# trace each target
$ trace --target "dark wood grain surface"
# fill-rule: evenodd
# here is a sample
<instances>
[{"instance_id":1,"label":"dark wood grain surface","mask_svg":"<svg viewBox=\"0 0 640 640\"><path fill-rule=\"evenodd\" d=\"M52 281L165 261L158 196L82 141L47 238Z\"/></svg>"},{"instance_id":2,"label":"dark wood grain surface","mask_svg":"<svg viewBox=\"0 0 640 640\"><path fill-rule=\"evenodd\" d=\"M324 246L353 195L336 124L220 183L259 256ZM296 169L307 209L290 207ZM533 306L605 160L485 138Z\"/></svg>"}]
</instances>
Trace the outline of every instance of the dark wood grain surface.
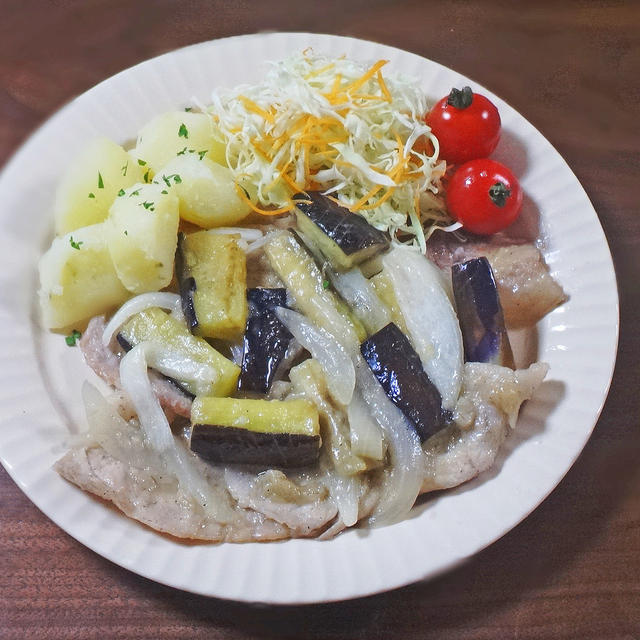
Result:
<instances>
[{"instance_id":1,"label":"dark wood grain surface","mask_svg":"<svg viewBox=\"0 0 640 640\"><path fill-rule=\"evenodd\" d=\"M456 570L437 579L366 599L336 604L289 608L255 607L189 595L148 581L117 567L77 543L38 511L0 469L0 639L149 638L432 638L443 639L549 638L640 639L640 365L639 251L640 247L640 124L640 2L490 2L350 1L206 2L50 1L0 0L0 164L4 163L32 130L65 102L112 74L145 59L181 46L223 36L267 30L300 30L352 35L398 46L450 66L492 89L518 110L549 138L577 174L598 212L613 253L620 288L622 327L619 356L609 398L593 435L584 452L553 494L518 527Z\"/></svg>"}]
</instances>

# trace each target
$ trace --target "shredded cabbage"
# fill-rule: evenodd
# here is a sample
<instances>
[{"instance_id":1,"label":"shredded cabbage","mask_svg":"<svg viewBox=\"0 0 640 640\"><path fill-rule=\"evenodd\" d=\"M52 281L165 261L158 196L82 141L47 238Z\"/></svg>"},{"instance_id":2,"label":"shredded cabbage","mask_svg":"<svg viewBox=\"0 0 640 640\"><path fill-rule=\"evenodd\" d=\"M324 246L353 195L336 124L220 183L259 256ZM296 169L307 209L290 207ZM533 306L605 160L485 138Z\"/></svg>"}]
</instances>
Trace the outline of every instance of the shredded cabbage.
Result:
<instances>
[{"instance_id":1,"label":"shredded cabbage","mask_svg":"<svg viewBox=\"0 0 640 640\"><path fill-rule=\"evenodd\" d=\"M253 207L260 212L286 211L292 208L290 197L295 192L313 188L331 192L341 204L363 215L375 228L392 233L405 232L413 236L409 243L425 251L424 222L451 224L439 205L440 181L447 165L438 159L439 144L424 121L428 101L414 79L399 76L384 78L381 70L387 61L381 60L369 67L345 58L331 58L306 52L273 64L262 83L214 91L208 112L213 116L227 145L226 160L235 177L240 196L259 204Z\"/></svg>"}]
</instances>

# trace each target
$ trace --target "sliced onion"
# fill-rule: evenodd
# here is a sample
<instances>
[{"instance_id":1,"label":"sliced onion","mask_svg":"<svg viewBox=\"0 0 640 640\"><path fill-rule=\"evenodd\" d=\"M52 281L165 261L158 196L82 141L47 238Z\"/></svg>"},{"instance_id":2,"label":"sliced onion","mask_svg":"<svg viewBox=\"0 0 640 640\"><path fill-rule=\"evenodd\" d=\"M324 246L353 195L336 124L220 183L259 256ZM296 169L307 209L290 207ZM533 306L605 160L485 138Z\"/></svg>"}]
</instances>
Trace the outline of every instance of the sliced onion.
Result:
<instances>
[{"instance_id":1,"label":"sliced onion","mask_svg":"<svg viewBox=\"0 0 640 640\"><path fill-rule=\"evenodd\" d=\"M197 361L187 356L182 352L171 349L165 345L151 341L146 344L145 354L148 366L169 377L184 383L196 395L205 395L218 378L219 374L211 365Z\"/></svg>"},{"instance_id":2,"label":"sliced onion","mask_svg":"<svg viewBox=\"0 0 640 640\"><path fill-rule=\"evenodd\" d=\"M372 417L368 407L362 396L359 388L356 388L351 401L347 409L348 418L350 429L351 452L356 455L370 458L374 460L382 460L384 454L383 439L381 429L377 423Z\"/></svg>"},{"instance_id":3,"label":"sliced onion","mask_svg":"<svg viewBox=\"0 0 640 640\"><path fill-rule=\"evenodd\" d=\"M391 322L391 316L388 310L376 294L371 283L367 280L359 269L355 269L342 273L330 271L328 273L331 283L365 327L369 334L373 334Z\"/></svg>"},{"instance_id":4,"label":"sliced onion","mask_svg":"<svg viewBox=\"0 0 640 640\"><path fill-rule=\"evenodd\" d=\"M463 353L462 338L457 316L450 299L447 285L440 270L425 257L413 250L398 246L383 257L384 270L392 282L394 292L400 309L404 318L412 345L420 357L425 372L441 394L443 408L453 409L460 393L463 368Z\"/></svg>"},{"instance_id":5,"label":"sliced onion","mask_svg":"<svg viewBox=\"0 0 640 640\"><path fill-rule=\"evenodd\" d=\"M141 470L146 469L160 471L163 465L158 455L151 449L143 445L141 431L131 423L123 419L118 413L116 409L102 394L98 389L86 380L82 387L82 397L85 409L89 430L83 434L83 441L77 441L84 446L89 442L93 444L98 444L112 457L122 462Z\"/></svg>"},{"instance_id":6,"label":"sliced onion","mask_svg":"<svg viewBox=\"0 0 640 640\"><path fill-rule=\"evenodd\" d=\"M122 359L120 365L120 376L123 390L128 394L136 410L141 428L149 444L161 457L170 472L176 476L182 490L196 500L218 519L224 522L229 520L231 513L226 507L214 499L212 491L205 478L196 467L193 457L177 443L171 431L170 426L157 398L153 392L148 376L146 353L149 343L142 342L131 349Z\"/></svg>"},{"instance_id":7,"label":"sliced onion","mask_svg":"<svg viewBox=\"0 0 640 640\"><path fill-rule=\"evenodd\" d=\"M348 476L343 476L331 470L327 470L324 480L330 495L336 505L341 521L346 528L355 525L358 520L359 506L359 501L361 490L362 481L358 475Z\"/></svg>"},{"instance_id":8,"label":"sliced onion","mask_svg":"<svg viewBox=\"0 0 640 640\"><path fill-rule=\"evenodd\" d=\"M114 334L129 318L138 313L152 307L156 307L173 310L181 308L181 297L177 294L166 292L152 292L141 294L125 302L113 316L105 328L102 337L102 341L105 346L109 344Z\"/></svg>"},{"instance_id":9,"label":"sliced onion","mask_svg":"<svg viewBox=\"0 0 640 640\"><path fill-rule=\"evenodd\" d=\"M284 307L278 307L275 311L278 318L287 328L300 344L307 349L318 362L322 368L326 378L328 392L337 403L347 406L351 400L355 385L355 371L351 358L345 349L329 332L317 327L302 315Z\"/></svg>"},{"instance_id":10,"label":"sliced onion","mask_svg":"<svg viewBox=\"0 0 640 640\"><path fill-rule=\"evenodd\" d=\"M235 227L219 227L217 228L209 229L206 233L212 234L235 235L239 235L241 239L249 243L262 238L263 234L262 230L253 228Z\"/></svg>"},{"instance_id":11,"label":"sliced onion","mask_svg":"<svg viewBox=\"0 0 640 640\"><path fill-rule=\"evenodd\" d=\"M390 468L386 471L379 502L369 520L373 526L391 524L405 518L415 502L420 490L424 473L424 458L420 441L415 431L402 412L389 400L384 391L362 358L358 358L356 369L357 385L372 414L382 429L387 440L390 457Z\"/></svg>"}]
</instances>

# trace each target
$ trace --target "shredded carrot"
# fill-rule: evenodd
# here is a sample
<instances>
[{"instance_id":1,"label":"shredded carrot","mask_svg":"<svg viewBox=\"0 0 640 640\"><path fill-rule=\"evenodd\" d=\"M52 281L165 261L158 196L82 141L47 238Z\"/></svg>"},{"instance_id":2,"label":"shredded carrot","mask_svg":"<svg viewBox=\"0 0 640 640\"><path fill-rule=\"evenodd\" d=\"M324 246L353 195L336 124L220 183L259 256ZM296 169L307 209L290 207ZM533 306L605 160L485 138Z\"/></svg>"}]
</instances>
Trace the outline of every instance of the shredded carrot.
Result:
<instances>
[{"instance_id":1,"label":"shredded carrot","mask_svg":"<svg viewBox=\"0 0 640 640\"><path fill-rule=\"evenodd\" d=\"M363 205L381 189L383 185L375 185L372 189L359 200L355 204L350 205L350 210L355 211L363 207Z\"/></svg>"},{"instance_id":2,"label":"shredded carrot","mask_svg":"<svg viewBox=\"0 0 640 640\"><path fill-rule=\"evenodd\" d=\"M243 189L236 183L236 189L240 198L248 204L252 210L262 215L266 216L270 216L277 215L291 211L295 206L292 204L286 206L278 209L270 210L262 209L253 204L253 203L247 196Z\"/></svg>"},{"instance_id":3,"label":"shredded carrot","mask_svg":"<svg viewBox=\"0 0 640 640\"><path fill-rule=\"evenodd\" d=\"M385 60L379 60L366 72L357 80L353 82L344 89L344 92L350 92L352 93L356 91L362 86L385 65L389 61Z\"/></svg>"},{"instance_id":4,"label":"shredded carrot","mask_svg":"<svg viewBox=\"0 0 640 640\"><path fill-rule=\"evenodd\" d=\"M383 78L382 72L378 69L377 75L377 79L382 93L387 101L387 102L392 103L392 98L390 93Z\"/></svg>"},{"instance_id":5,"label":"shredded carrot","mask_svg":"<svg viewBox=\"0 0 640 640\"><path fill-rule=\"evenodd\" d=\"M238 98L245 106L247 110L260 115L263 119L271 124L275 124L275 119L273 114L263 109L253 101L245 96L239 94Z\"/></svg>"},{"instance_id":6,"label":"shredded carrot","mask_svg":"<svg viewBox=\"0 0 640 640\"><path fill-rule=\"evenodd\" d=\"M392 196L396 188L391 186L384 195L377 201L368 206L364 206L359 210L369 210L374 209L380 206L388 199Z\"/></svg>"},{"instance_id":7,"label":"shredded carrot","mask_svg":"<svg viewBox=\"0 0 640 640\"><path fill-rule=\"evenodd\" d=\"M281 177L294 191L295 192L299 192L304 191L304 188L299 186L287 173L283 173Z\"/></svg>"},{"instance_id":8,"label":"shredded carrot","mask_svg":"<svg viewBox=\"0 0 640 640\"><path fill-rule=\"evenodd\" d=\"M335 66L335 62L326 65L320 68L310 72L305 76L305 79L308 80L319 75L324 72L329 70Z\"/></svg>"}]
</instances>

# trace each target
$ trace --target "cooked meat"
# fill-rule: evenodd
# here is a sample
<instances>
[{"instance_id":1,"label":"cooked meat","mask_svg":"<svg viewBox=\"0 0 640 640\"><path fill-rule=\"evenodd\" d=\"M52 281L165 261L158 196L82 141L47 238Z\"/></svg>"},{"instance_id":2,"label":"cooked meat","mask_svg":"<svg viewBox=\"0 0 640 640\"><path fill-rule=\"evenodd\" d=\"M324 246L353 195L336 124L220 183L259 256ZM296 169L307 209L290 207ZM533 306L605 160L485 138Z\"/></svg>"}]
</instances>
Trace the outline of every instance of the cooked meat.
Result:
<instances>
[{"instance_id":1,"label":"cooked meat","mask_svg":"<svg viewBox=\"0 0 640 640\"><path fill-rule=\"evenodd\" d=\"M443 269L449 268L453 265L475 257L487 256L495 275L506 324L509 329L533 326L550 311L567 300L566 295L559 284L552 277L540 251L533 244L509 244L502 246L493 242L469 242L461 244L449 234L438 233L430 240L428 246L428 257Z\"/></svg>"},{"instance_id":2,"label":"cooked meat","mask_svg":"<svg viewBox=\"0 0 640 640\"><path fill-rule=\"evenodd\" d=\"M454 416L457 424L449 427L430 438L423 446L427 462L422 492L451 488L469 480L491 467L508 432L509 426L514 427L521 403L531 397L547 373L547 365L539 363L531 365L528 369L515 371L507 368L485 363L466 363L465 367L462 392L457 404Z\"/></svg>"},{"instance_id":3,"label":"cooked meat","mask_svg":"<svg viewBox=\"0 0 640 640\"><path fill-rule=\"evenodd\" d=\"M120 359L112 349L107 346L103 345L102 338L105 326L105 320L103 316L98 316L91 319L79 343L80 348L87 363L100 378L117 389L121 389L119 367ZM170 381L156 372L150 371L150 378L153 389L167 415L170 422L175 415L189 417L191 409L191 400ZM127 405L127 396L121 396L121 413L135 415L134 407Z\"/></svg>"},{"instance_id":4,"label":"cooked meat","mask_svg":"<svg viewBox=\"0 0 640 640\"><path fill-rule=\"evenodd\" d=\"M101 447L71 449L54 467L62 476L82 489L112 502L127 515L157 530L176 537L215 542L234 542L265 541L289 538L292 534L289 528L253 510L240 508L236 509L234 520L228 524L223 524L211 519L202 509L196 508L193 502L181 492L175 484L169 483L165 485L153 480L151 487L147 475L138 475L130 465L111 456Z\"/></svg>"}]
</instances>

